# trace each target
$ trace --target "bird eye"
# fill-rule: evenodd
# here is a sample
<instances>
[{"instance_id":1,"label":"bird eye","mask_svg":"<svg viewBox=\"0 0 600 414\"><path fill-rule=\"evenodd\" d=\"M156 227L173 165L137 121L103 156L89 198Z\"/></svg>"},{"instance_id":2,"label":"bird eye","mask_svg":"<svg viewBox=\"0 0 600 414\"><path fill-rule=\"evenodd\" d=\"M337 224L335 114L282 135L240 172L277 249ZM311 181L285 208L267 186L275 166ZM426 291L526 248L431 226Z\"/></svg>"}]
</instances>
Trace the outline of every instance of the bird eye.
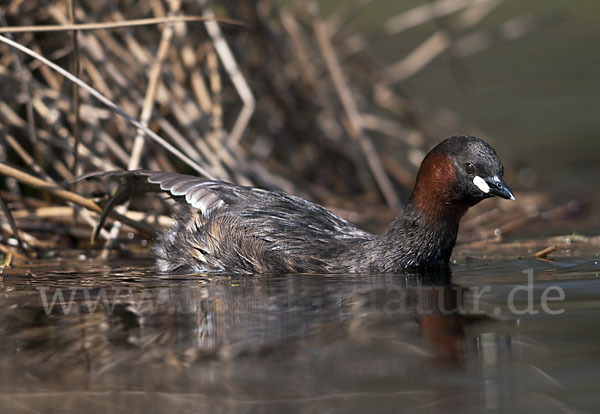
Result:
<instances>
[{"instance_id":1,"label":"bird eye","mask_svg":"<svg viewBox=\"0 0 600 414\"><path fill-rule=\"evenodd\" d=\"M465 170L467 174L473 174L475 171L475 167L472 163L469 163L465 164Z\"/></svg>"}]
</instances>

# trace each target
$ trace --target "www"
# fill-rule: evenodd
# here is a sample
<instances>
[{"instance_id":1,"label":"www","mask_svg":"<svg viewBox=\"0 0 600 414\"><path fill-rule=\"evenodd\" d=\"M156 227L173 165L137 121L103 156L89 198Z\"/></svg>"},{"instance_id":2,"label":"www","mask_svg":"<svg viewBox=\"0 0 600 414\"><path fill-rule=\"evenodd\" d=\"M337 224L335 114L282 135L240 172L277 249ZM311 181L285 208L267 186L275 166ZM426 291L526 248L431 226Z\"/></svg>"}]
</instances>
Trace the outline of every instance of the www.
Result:
<instances>
[{"instance_id":1,"label":"www","mask_svg":"<svg viewBox=\"0 0 600 414\"><path fill-rule=\"evenodd\" d=\"M42 304L47 315L50 315L56 305L61 307L64 315L80 312L80 306L75 306L77 294L80 289L83 293L85 306L90 314L95 313L101 303L103 303L103 307L106 312L111 314L118 302L119 293L119 289L115 289L112 300L110 300L104 288L101 288L93 299L90 294L90 288L81 288L77 287L69 288L69 299L67 302L63 293L63 289L59 288L55 289L49 302L48 299L50 295L49 287L38 287L37 289L40 293Z\"/></svg>"}]
</instances>

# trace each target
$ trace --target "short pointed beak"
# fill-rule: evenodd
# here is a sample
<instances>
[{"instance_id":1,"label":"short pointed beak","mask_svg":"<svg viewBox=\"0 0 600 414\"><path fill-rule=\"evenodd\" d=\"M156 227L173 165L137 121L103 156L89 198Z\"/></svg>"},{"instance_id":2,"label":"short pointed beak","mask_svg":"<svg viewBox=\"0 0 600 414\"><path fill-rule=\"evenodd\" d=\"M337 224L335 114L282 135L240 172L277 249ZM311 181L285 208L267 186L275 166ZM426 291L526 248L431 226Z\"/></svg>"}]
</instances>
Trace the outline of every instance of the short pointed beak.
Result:
<instances>
[{"instance_id":1,"label":"short pointed beak","mask_svg":"<svg viewBox=\"0 0 600 414\"><path fill-rule=\"evenodd\" d=\"M501 177L497 176L493 176L485 178L485 182L490 186L489 194L495 195L503 198L511 200L516 200L513 194Z\"/></svg>"}]
</instances>

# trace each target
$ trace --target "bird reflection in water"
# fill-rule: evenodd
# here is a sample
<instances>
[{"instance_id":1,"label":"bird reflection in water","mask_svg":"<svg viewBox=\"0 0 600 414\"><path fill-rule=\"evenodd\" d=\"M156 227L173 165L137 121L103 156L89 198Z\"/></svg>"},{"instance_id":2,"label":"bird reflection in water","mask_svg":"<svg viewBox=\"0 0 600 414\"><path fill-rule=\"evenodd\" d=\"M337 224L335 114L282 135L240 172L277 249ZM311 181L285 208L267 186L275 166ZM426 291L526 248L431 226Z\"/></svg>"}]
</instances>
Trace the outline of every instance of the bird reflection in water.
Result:
<instances>
[{"instance_id":1,"label":"bird reflection in water","mask_svg":"<svg viewBox=\"0 0 600 414\"><path fill-rule=\"evenodd\" d=\"M462 311L466 289L451 283L448 271L433 275L341 275L177 276L177 280L149 278L128 281L109 275L97 279L94 288L82 288L75 279L63 287L64 302L57 299L49 314L47 310L58 289L48 279L40 278L26 284L4 277L4 287L14 283L14 294L2 297L0 306L2 333L2 385L10 390L12 378L26 378L20 385L33 389L49 386L67 388L108 384L112 387L166 389L176 388L180 393L205 387L218 393L253 399L282 392L287 395L313 396L333 387L340 393L353 393L377 383L377 392L395 392L428 384L431 367L460 367L467 358L477 358L477 334L467 337L464 327L472 319ZM91 313L88 303L100 297L99 306ZM75 291L70 311L65 313L62 305L67 305Z\"/></svg>"}]
</instances>

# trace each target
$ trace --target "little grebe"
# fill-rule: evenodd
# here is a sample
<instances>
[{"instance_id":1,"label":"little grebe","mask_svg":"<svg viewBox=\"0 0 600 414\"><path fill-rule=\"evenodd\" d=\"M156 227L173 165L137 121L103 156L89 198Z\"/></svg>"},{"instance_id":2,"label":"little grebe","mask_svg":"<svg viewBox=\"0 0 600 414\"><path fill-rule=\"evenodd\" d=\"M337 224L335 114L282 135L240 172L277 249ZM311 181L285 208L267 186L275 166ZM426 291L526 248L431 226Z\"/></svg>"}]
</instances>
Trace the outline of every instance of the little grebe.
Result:
<instances>
[{"instance_id":1,"label":"little grebe","mask_svg":"<svg viewBox=\"0 0 600 414\"><path fill-rule=\"evenodd\" d=\"M331 273L362 272L398 272L419 270L448 264L456 239L460 220L469 207L494 195L513 200L513 195L503 180L503 166L493 148L481 139L469 136L456 136L445 140L430 151L422 162L412 194L406 206L382 235L374 235L360 229L321 206L288 194L179 174L141 171L131 172L177 197L185 197L188 207L176 220L173 226L157 238L153 251L156 257L158 269L165 272L211 272L215 271L245 273L286 272Z\"/></svg>"}]
</instances>

